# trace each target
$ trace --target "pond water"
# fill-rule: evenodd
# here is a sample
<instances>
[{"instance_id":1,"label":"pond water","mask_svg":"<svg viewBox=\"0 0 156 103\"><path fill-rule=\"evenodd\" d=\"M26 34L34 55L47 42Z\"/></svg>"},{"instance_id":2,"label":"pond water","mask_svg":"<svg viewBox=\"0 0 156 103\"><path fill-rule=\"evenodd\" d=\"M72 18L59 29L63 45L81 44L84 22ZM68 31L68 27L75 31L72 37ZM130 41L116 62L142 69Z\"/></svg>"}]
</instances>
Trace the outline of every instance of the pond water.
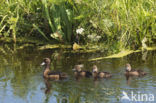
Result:
<instances>
[{"instance_id":1,"label":"pond water","mask_svg":"<svg viewBox=\"0 0 156 103\"><path fill-rule=\"evenodd\" d=\"M82 54L78 53L64 53L64 49L43 50L39 50L33 47L29 47L22 49L13 50L13 46L2 45L0 49L0 103L131 103L129 102L140 103L144 102L151 103L156 103L156 51L149 51L143 54L141 53L135 53L119 59L106 59L98 61L88 61L88 59L103 56L106 54L101 52L85 54L87 53ZM75 80L72 70L75 64L84 64L84 70L91 70L92 65L95 64L99 67L100 71L107 71L112 73L114 77L107 79L102 79L95 81L91 78L83 78L78 81ZM69 78L65 80L59 81L45 81L42 76L43 72L43 68L39 65L45 57L52 58L51 69L58 71L66 72L69 76ZM141 69L148 73L148 75L141 77L135 77L131 78L127 81L124 75L125 67L126 62L132 64L132 68ZM130 102L128 99L123 99L123 98L125 92L131 100Z\"/></svg>"}]
</instances>

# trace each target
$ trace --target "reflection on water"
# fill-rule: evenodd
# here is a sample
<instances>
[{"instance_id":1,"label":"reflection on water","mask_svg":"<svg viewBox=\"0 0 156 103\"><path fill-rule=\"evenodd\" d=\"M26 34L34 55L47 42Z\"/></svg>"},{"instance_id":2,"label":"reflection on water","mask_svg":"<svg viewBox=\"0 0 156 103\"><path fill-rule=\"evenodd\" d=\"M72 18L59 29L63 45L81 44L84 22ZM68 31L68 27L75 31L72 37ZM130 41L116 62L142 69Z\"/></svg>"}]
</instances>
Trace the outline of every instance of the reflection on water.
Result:
<instances>
[{"instance_id":1,"label":"reflection on water","mask_svg":"<svg viewBox=\"0 0 156 103\"><path fill-rule=\"evenodd\" d=\"M93 103L103 103L124 102L119 99L123 96L122 92L125 91L129 96L132 91L136 93L154 94L156 96L156 63L155 58L156 60L156 51L149 52L143 53L145 54L140 53L136 53L120 59L105 59L100 61L88 62L87 60L94 57L98 57L105 54L100 53L88 54L83 54L75 53L77 54L67 53L63 54L63 50L48 50L40 51L32 47L27 48L23 49L13 49L12 46L4 45L0 47L0 103L60 103L86 103L84 102ZM99 67L100 71L107 71L112 73L114 77L107 79L102 79L94 81L93 78L82 78L78 81L75 80L72 70L75 64L80 64L80 63L84 64L84 70L92 70L92 65L95 64ZM68 73L69 77L67 80L59 81L52 81L44 80L42 76L43 70L39 65L45 57L50 57L52 60L51 69L57 70ZM125 64L129 62L132 66L132 68L141 69L147 72L148 74L147 76L139 78L135 77L124 77Z\"/></svg>"}]
</instances>

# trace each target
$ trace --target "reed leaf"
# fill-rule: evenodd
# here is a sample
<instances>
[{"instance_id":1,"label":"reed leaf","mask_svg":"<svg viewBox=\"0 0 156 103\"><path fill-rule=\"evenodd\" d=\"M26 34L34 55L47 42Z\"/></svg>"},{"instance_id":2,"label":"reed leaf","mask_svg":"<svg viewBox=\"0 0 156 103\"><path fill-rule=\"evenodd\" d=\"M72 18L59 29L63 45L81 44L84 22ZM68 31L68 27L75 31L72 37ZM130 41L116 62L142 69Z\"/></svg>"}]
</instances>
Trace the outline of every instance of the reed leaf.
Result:
<instances>
[{"instance_id":1,"label":"reed leaf","mask_svg":"<svg viewBox=\"0 0 156 103\"><path fill-rule=\"evenodd\" d=\"M46 36L39 28L39 27L34 24L33 23L33 27L37 29L44 38L48 41L50 41Z\"/></svg>"}]
</instances>

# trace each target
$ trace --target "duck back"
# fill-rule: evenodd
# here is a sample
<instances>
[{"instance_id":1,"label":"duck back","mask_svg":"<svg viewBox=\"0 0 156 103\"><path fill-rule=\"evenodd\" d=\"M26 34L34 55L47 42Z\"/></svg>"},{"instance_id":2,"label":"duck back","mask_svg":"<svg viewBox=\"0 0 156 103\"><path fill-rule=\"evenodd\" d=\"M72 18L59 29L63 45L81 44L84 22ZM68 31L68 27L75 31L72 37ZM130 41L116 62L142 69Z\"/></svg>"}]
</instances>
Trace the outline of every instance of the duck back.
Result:
<instances>
[{"instance_id":1,"label":"duck back","mask_svg":"<svg viewBox=\"0 0 156 103\"><path fill-rule=\"evenodd\" d=\"M92 75L93 74L89 71L85 71L86 73L86 77L91 77Z\"/></svg>"},{"instance_id":2,"label":"duck back","mask_svg":"<svg viewBox=\"0 0 156 103\"><path fill-rule=\"evenodd\" d=\"M143 76L147 74L146 72L145 74L145 72L141 70L137 70L140 76Z\"/></svg>"},{"instance_id":3,"label":"duck back","mask_svg":"<svg viewBox=\"0 0 156 103\"><path fill-rule=\"evenodd\" d=\"M134 76L143 76L147 74L148 73L143 72L145 71L140 70L136 70L132 69L131 71L126 71L125 75Z\"/></svg>"}]
</instances>

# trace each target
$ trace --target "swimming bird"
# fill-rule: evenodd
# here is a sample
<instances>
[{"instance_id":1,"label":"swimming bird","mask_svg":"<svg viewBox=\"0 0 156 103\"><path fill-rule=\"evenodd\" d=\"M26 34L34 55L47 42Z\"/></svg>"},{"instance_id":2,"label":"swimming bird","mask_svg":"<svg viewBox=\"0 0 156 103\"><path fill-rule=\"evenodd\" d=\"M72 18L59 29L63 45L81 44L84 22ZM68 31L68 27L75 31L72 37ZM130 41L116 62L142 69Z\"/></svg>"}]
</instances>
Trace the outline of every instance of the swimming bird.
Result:
<instances>
[{"instance_id":1,"label":"swimming bird","mask_svg":"<svg viewBox=\"0 0 156 103\"><path fill-rule=\"evenodd\" d=\"M92 71L93 69L92 74L94 78L108 78L112 77L112 74L108 72L99 72L97 66L95 65L93 65L93 67Z\"/></svg>"},{"instance_id":2,"label":"swimming bird","mask_svg":"<svg viewBox=\"0 0 156 103\"><path fill-rule=\"evenodd\" d=\"M136 70L132 69L130 64L128 62L126 65L126 70L125 75L128 76L143 76L147 74L148 73L146 73L142 70Z\"/></svg>"},{"instance_id":3,"label":"swimming bird","mask_svg":"<svg viewBox=\"0 0 156 103\"><path fill-rule=\"evenodd\" d=\"M82 70L82 67L85 67L81 64L79 65L75 65L73 71L74 71L74 75L77 77L91 77L92 75L93 74L89 71Z\"/></svg>"},{"instance_id":4,"label":"swimming bird","mask_svg":"<svg viewBox=\"0 0 156 103\"><path fill-rule=\"evenodd\" d=\"M53 71L50 70L50 66L51 62L50 58L44 58L44 59L41 65L45 67L44 68L43 76L45 79L49 79L58 80L63 79L68 77L68 75L66 73Z\"/></svg>"}]
</instances>

